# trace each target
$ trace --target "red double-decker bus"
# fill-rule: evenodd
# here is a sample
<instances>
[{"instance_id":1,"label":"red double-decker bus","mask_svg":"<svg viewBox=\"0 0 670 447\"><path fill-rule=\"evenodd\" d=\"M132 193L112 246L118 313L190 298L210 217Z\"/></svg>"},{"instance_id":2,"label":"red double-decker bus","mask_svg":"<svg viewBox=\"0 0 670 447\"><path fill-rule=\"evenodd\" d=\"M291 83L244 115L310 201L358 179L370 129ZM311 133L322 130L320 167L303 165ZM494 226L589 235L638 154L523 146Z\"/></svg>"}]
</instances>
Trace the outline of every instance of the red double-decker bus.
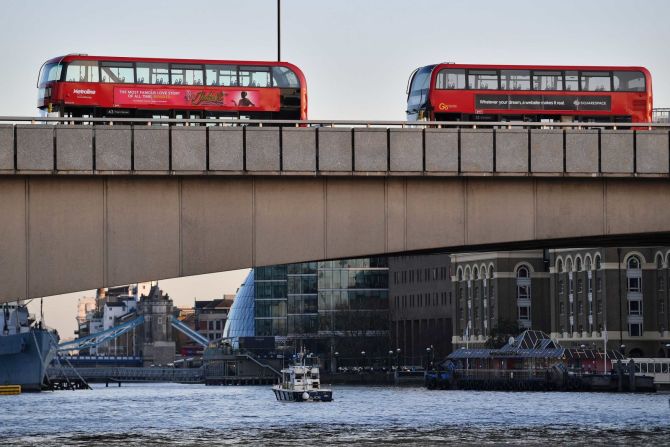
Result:
<instances>
[{"instance_id":1,"label":"red double-decker bus","mask_svg":"<svg viewBox=\"0 0 670 447\"><path fill-rule=\"evenodd\" d=\"M562 66L494 65L470 65L446 63L417 68L410 77L407 92L407 120L454 121L492 121L627 122L646 123L652 121L652 87L650 72L642 67Z\"/></svg>"},{"instance_id":2,"label":"red double-decker bus","mask_svg":"<svg viewBox=\"0 0 670 447\"><path fill-rule=\"evenodd\" d=\"M290 63L278 62L112 57L80 55L69 55L51 59L42 65L38 82L38 108L44 113L57 116L88 117L214 118L221 117L300 120L307 119L307 99L306 80L300 69Z\"/></svg>"}]
</instances>

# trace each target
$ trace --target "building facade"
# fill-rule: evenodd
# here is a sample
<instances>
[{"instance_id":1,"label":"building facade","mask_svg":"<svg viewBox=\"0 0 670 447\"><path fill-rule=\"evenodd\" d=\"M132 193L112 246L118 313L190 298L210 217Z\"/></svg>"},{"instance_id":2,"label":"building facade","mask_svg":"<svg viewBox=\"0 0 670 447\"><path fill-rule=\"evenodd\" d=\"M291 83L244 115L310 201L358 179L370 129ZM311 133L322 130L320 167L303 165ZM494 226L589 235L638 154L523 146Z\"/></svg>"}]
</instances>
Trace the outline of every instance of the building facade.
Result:
<instances>
[{"instance_id":1,"label":"building facade","mask_svg":"<svg viewBox=\"0 0 670 447\"><path fill-rule=\"evenodd\" d=\"M358 362L385 354L389 344L388 264L386 258L364 258L262 267L255 269L254 289L255 301L255 336L275 336L280 341L293 341L315 353L324 354L330 364L334 366L336 356L343 362Z\"/></svg>"},{"instance_id":2,"label":"building facade","mask_svg":"<svg viewBox=\"0 0 670 447\"><path fill-rule=\"evenodd\" d=\"M216 340L222 338L223 334L223 330L235 297L234 295L224 295L223 298L212 300L196 300L194 306L194 320L195 330L209 340Z\"/></svg>"},{"instance_id":3,"label":"building facade","mask_svg":"<svg viewBox=\"0 0 670 447\"><path fill-rule=\"evenodd\" d=\"M625 355L633 357L667 357L670 340L668 307L670 297L667 284L670 279L670 247L647 247L643 248L599 248L550 250L551 292L551 335L563 344L569 345L602 346L607 341L608 349L618 349Z\"/></svg>"},{"instance_id":4,"label":"building facade","mask_svg":"<svg viewBox=\"0 0 670 447\"><path fill-rule=\"evenodd\" d=\"M450 265L450 254L436 254L434 255L399 256L389 258L389 296L391 344L389 355L393 357L394 363L402 365L424 365L434 359L444 359L452 350L452 318L453 296L451 288Z\"/></svg>"},{"instance_id":5,"label":"building facade","mask_svg":"<svg viewBox=\"0 0 670 447\"><path fill-rule=\"evenodd\" d=\"M543 250L524 251L459 254L451 255L452 289L454 320L452 341L455 349L472 345L482 347L488 344L498 342L500 337L519 334L525 329L531 329L549 332L551 327L550 286L547 255Z\"/></svg>"}]
</instances>

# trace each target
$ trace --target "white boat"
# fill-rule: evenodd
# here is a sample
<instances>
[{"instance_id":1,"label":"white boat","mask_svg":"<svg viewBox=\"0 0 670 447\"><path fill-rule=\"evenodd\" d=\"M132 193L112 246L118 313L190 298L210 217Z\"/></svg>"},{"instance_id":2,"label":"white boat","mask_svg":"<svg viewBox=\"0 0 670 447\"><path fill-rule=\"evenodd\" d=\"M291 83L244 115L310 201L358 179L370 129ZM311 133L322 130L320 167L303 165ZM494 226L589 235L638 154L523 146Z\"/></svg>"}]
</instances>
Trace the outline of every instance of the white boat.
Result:
<instances>
[{"instance_id":1,"label":"white boat","mask_svg":"<svg viewBox=\"0 0 670 447\"><path fill-rule=\"evenodd\" d=\"M303 364L289 367L281 370L282 376L281 383L273 386L273 390L278 401L283 401L302 402L309 401L328 402L332 401L332 389L321 387L319 368L318 366L309 366L304 364L304 356L303 359Z\"/></svg>"}]
</instances>

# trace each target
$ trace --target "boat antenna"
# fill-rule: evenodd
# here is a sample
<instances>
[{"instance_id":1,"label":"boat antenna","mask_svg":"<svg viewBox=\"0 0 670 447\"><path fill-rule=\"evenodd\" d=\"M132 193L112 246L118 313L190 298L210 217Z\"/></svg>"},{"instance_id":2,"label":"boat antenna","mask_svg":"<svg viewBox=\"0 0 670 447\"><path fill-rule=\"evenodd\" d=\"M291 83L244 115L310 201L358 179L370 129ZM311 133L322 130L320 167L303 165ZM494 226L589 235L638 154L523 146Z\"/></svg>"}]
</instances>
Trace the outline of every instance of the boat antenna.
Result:
<instances>
[{"instance_id":1,"label":"boat antenna","mask_svg":"<svg viewBox=\"0 0 670 447\"><path fill-rule=\"evenodd\" d=\"M43 304L43 298L44 297L40 298L40 323L43 328L45 325L44 321Z\"/></svg>"}]
</instances>

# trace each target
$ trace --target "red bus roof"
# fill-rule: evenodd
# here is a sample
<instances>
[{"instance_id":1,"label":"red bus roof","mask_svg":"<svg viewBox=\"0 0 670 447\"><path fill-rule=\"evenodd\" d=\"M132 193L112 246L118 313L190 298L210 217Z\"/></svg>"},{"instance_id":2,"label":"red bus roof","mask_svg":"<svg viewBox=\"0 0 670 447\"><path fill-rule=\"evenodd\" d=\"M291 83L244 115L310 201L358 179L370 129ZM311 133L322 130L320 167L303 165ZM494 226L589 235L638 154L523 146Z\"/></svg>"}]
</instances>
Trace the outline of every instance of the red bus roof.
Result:
<instances>
[{"instance_id":1,"label":"red bus roof","mask_svg":"<svg viewBox=\"0 0 670 447\"><path fill-rule=\"evenodd\" d=\"M572 70L577 71L640 71L650 78L650 73L645 67L637 66L588 66L566 65L532 65L476 64L438 63L435 67L436 69L449 68L493 69L512 70L543 70L568 71Z\"/></svg>"},{"instance_id":2,"label":"red bus roof","mask_svg":"<svg viewBox=\"0 0 670 447\"><path fill-rule=\"evenodd\" d=\"M83 54L70 54L52 58L44 63L70 62L74 60L108 61L129 62L166 63L202 64L208 64L217 65L221 64L226 65L247 65L274 66L287 67L294 71L301 81L301 85L306 85L305 77L302 71L295 65L287 62L247 60L224 60L202 59L164 58L131 57L123 56L99 56Z\"/></svg>"}]
</instances>

